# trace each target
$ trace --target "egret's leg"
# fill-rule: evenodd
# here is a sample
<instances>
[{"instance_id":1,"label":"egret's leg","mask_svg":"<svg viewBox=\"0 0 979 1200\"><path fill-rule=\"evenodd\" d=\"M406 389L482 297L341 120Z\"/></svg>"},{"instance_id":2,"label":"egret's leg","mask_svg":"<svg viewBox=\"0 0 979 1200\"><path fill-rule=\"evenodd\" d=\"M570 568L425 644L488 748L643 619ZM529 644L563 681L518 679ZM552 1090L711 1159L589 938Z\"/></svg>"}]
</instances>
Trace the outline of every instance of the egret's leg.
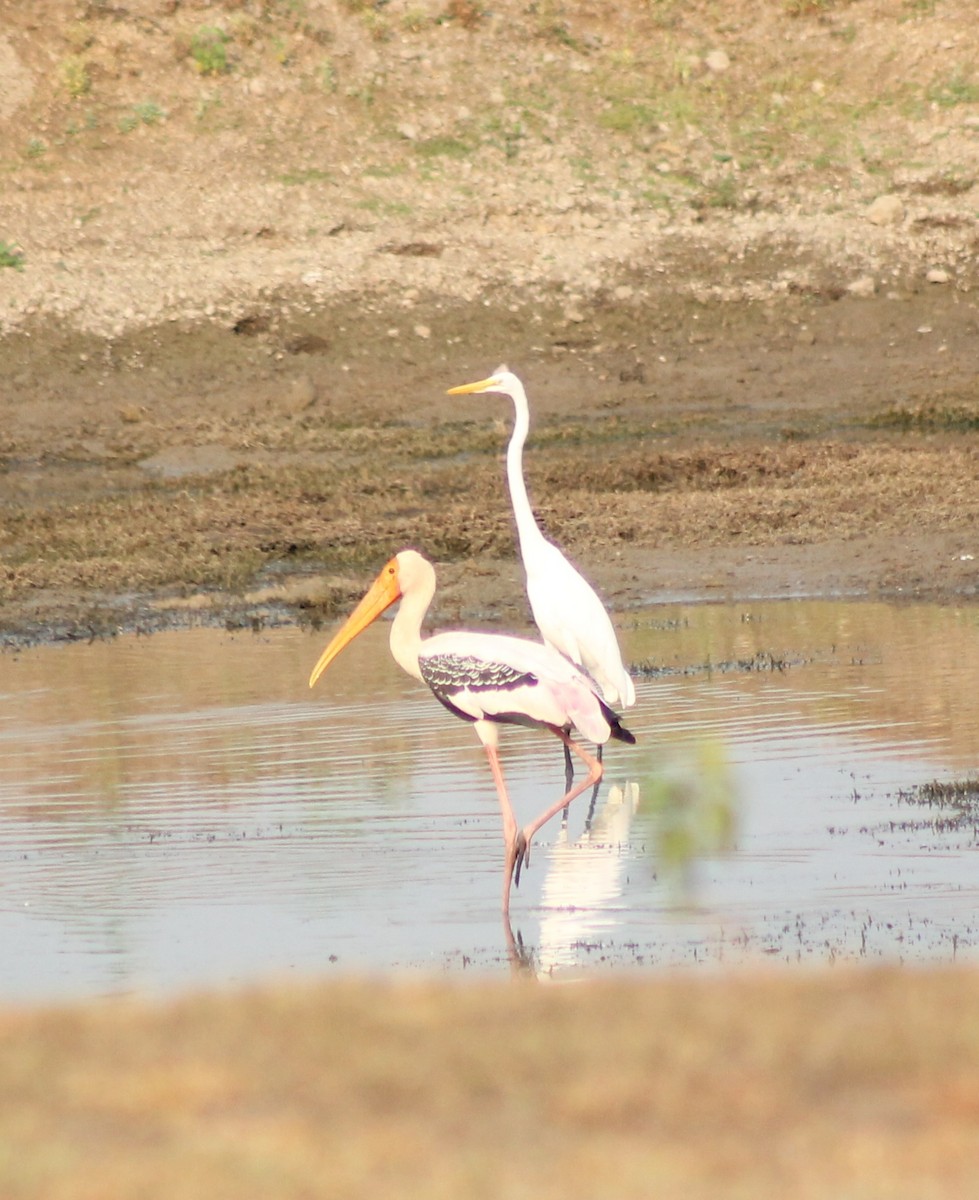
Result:
<instances>
[{"instance_id":1,"label":"egret's leg","mask_svg":"<svg viewBox=\"0 0 979 1200\"><path fill-rule=\"evenodd\" d=\"M567 793L572 789L574 777L574 768L570 750L564 744L563 749L565 764L565 789ZM566 806L562 815L562 819L566 826L569 815L568 807Z\"/></svg>"},{"instance_id":2,"label":"egret's leg","mask_svg":"<svg viewBox=\"0 0 979 1200\"><path fill-rule=\"evenodd\" d=\"M601 778L594 785L590 799L588 811L586 816L585 825L586 831L590 831L601 783ZM603 744L596 744L596 758L603 766L604 771L603 756Z\"/></svg>"},{"instance_id":3,"label":"egret's leg","mask_svg":"<svg viewBox=\"0 0 979 1200\"><path fill-rule=\"evenodd\" d=\"M572 757L568 746L564 745L566 792L570 792L573 785L574 773ZM591 799L589 811L586 821L586 827L590 824L598 794L598 783L596 783ZM603 763L603 744L596 744L596 757L599 762ZM569 815L568 806L565 806L562 817L566 824Z\"/></svg>"}]
</instances>

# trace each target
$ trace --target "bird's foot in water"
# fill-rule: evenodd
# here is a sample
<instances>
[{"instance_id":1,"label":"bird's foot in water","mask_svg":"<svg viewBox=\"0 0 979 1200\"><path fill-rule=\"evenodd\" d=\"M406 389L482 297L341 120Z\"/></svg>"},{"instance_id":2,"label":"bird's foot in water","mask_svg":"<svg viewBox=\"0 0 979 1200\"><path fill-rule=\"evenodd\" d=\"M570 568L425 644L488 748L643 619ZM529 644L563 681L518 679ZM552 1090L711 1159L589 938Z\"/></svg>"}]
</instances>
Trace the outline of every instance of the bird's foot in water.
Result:
<instances>
[{"instance_id":1,"label":"bird's foot in water","mask_svg":"<svg viewBox=\"0 0 979 1200\"><path fill-rule=\"evenodd\" d=\"M530 843L521 829L516 836L513 881L515 886L519 886L522 868L530 866Z\"/></svg>"}]
</instances>

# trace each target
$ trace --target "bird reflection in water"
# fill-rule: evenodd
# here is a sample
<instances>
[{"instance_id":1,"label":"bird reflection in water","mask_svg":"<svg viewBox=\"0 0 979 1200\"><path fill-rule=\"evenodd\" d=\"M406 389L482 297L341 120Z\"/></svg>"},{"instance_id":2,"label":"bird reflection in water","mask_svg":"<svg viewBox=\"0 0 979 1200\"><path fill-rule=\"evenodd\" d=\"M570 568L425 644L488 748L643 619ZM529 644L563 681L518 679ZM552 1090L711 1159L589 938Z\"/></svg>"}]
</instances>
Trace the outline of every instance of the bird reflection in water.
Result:
<instances>
[{"instance_id":1,"label":"bird reflection in water","mask_svg":"<svg viewBox=\"0 0 979 1200\"><path fill-rule=\"evenodd\" d=\"M614 926L626 879L629 857L627 851L633 822L639 806L639 783L630 780L622 786L611 784L603 803L598 805L598 788L594 789L584 829L576 840L569 837L567 823L562 824L560 838L548 850L548 866L542 889L540 931L537 946L525 944L520 930L514 931L508 917L504 915L504 933L509 961L515 973L545 976L558 969L575 966L579 962L581 945L606 934Z\"/></svg>"}]
</instances>

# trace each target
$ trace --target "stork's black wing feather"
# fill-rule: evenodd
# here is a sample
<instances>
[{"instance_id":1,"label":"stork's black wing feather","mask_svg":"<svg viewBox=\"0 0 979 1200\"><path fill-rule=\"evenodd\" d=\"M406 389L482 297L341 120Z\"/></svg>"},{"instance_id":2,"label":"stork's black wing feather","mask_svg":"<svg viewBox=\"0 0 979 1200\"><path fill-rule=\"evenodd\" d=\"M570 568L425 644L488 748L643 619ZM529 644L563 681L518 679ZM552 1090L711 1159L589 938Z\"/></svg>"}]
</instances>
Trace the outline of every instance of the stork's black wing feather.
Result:
<instances>
[{"instance_id":1,"label":"stork's black wing feather","mask_svg":"<svg viewBox=\"0 0 979 1200\"><path fill-rule=\"evenodd\" d=\"M511 690L524 686L534 686L540 681L532 672L523 671L501 662L492 662L470 655L438 654L419 658L419 666L423 679L438 697L450 696L464 689L477 693L482 690Z\"/></svg>"}]
</instances>

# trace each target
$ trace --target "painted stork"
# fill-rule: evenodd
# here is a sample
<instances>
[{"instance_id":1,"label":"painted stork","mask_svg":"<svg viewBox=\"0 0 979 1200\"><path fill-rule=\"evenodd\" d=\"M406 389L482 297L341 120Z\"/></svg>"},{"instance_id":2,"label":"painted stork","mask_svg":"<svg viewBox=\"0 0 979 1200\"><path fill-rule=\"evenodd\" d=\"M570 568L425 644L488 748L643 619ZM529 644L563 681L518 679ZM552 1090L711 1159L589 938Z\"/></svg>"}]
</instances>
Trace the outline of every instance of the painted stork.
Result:
<instances>
[{"instance_id":1,"label":"painted stork","mask_svg":"<svg viewBox=\"0 0 979 1200\"><path fill-rule=\"evenodd\" d=\"M525 572L527 592L532 614L545 643L578 665L597 684L602 700L611 707L627 708L635 704L635 685L625 669L611 618L597 593L559 548L545 537L532 512L524 480L523 451L529 428L529 404L521 380L505 366L500 366L490 378L448 389L450 395L491 393L509 396L514 405L515 421L506 456L507 479L516 523L521 556ZM565 757L568 788L572 777L572 760L566 748Z\"/></svg>"},{"instance_id":2,"label":"painted stork","mask_svg":"<svg viewBox=\"0 0 979 1200\"><path fill-rule=\"evenodd\" d=\"M452 714L471 722L486 751L501 806L505 847L502 914L508 916L511 882L519 884L521 866L529 865L531 840L540 827L603 776L603 765L570 737L572 728L599 746L611 737L632 744L636 740L598 693L592 681L562 655L544 644L512 636L466 631L450 631L423 638L422 624L437 587L434 566L418 552L409 549L396 554L383 568L376 580L323 652L312 671L309 683L311 688L344 647L400 598L401 604L390 629L390 647L394 660L411 676L427 685L435 696ZM587 777L519 831L498 757L498 734L500 724L534 726L548 729L587 766Z\"/></svg>"}]
</instances>

